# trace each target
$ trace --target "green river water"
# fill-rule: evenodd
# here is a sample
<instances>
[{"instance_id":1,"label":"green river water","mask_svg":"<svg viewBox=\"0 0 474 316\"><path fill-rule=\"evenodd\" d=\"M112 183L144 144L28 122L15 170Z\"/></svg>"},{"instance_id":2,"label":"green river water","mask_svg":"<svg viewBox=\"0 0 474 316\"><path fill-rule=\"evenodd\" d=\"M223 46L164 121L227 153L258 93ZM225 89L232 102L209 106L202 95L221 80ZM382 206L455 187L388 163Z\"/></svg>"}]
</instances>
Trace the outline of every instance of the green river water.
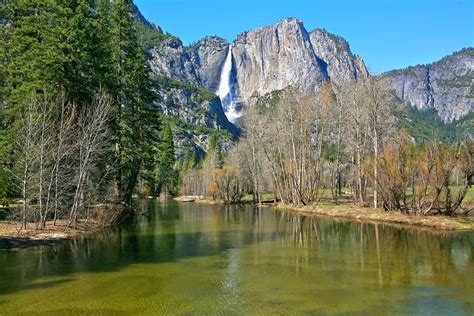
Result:
<instances>
[{"instance_id":1,"label":"green river water","mask_svg":"<svg viewBox=\"0 0 474 316\"><path fill-rule=\"evenodd\" d=\"M11 252L0 251L0 315L20 314L37 315L75 315L79 314L102 315L166 315L170 314L203 315L256 315L329 314L474 315L474 233L438 233L423 230L300 215L268 208L234 207L154 202L149 200L141 206L148 209L148 215L138 218L135 224L100 233L92 238Z\"/></svg>"}]
</instances>

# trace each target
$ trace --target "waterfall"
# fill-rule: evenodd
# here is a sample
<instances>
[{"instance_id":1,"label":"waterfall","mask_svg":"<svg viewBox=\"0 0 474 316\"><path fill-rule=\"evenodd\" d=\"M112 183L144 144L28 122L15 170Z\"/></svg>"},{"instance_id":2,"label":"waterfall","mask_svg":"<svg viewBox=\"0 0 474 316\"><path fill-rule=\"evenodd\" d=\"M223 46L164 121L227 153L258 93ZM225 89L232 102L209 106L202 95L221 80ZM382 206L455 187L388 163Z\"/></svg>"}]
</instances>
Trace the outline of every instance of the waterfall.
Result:
<instances>
[{"instance_id":1,"label":"waterfall","mask_svg":"<svg viewBox=\"0 0 474 316\"><path fill-rule=\"evenodd\" d=\"M224 110L227 117L230 122L234 123L241 115L237 108L237 103L233 92L232 75L232 45L229 45L228 53L223 67L221 73L219 87L216 93L219 97L221 101Z\"/></svg>"}]
</instances>

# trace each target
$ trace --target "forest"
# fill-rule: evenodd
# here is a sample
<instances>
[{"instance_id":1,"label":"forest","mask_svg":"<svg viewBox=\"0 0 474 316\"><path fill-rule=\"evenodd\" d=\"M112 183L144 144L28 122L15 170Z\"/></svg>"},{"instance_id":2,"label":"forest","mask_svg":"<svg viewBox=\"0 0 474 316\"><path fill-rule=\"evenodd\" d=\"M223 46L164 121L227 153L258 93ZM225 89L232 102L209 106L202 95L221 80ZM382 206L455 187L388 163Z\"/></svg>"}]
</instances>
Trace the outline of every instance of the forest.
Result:
<instances>
[{"instance_id":1,"label":"forest","mask_svg":"<svg viewBox=\"0 0 474 316\"><path fill-rule=\"evenodd\" d=\"M1 205L16 205L12 218L20 223L19 230L26 228L27 222L34 222L38 228L44 228L47 222L66 218L68 227L74 227L78 219L90 219L98 205L109 205L108 211L101 212L101 221L108 224L124 220L131 215L133 193L139 179L144 179L152 188L161 188L167 164L171 164L175 160L165 161L167 148L172 140L159 112L154 108L155 92L146 57L146 49L165 35L159 30L146 29L134 16L134 3L128 0L82 0L60 1L51 0L19 1L2 1L0 8L0 55L2 59L0 66L0 192Z\"/></svg>"}]
</instances>

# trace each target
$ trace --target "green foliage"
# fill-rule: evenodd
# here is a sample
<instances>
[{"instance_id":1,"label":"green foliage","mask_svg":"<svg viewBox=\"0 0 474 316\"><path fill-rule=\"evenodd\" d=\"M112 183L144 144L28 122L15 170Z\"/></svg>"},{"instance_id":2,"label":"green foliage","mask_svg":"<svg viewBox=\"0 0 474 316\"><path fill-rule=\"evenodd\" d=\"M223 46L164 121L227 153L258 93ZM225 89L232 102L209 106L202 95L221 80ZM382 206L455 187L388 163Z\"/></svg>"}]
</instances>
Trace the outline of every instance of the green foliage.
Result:
<instances>
[{"instance_id":1,"label":"green foliage","mask_svg":"<svg viewBox=\"0 0 474 316\"><path fill-rule=\"evenodd\" d=\"M276 90L269 93L263 96L258 97L256 105L261 112L268 111L272 111L275 107L280 101L285 89L281 90Z\"/></svg>"},{"instance_id":2,"label":"green foliage","mask_svg":"<svg viewBox=\"0 0 474 316\"><path fill-rule=\"evenodd\" d=\"M16 131L15 126L21 125L21 113L27 101L45 96L52 99L64 94L64 102L73 109L79 109L88 105L97 91L103 89L111 96L114 103L110 116L110 151L102 157L105 170L109 166L117 170L116 181L120 199L129 200L139 174L144 166L150 167L158 136L160 117L152 103L155 98L154 84L149 75L150 71L144 51L146 46L162 37L157 30L144 30L144 25L137 22L133 14L134 9L132 0L70 0L66 1L46 0L7 0L1 2L0 41L1 60L0 65L0 99L1 115L0 127L3 158L0 165L5 167L9 161L15 161L15 150L9 149L14 143Z\"/></svg>"},{"instance_id":3,"label":"green foliage","mask_svg":"<svg viewBox=\"0 0 474 316\"><path fill-rule=\"evenodd\" d=\"M203 124L193 124L185 122L182 118L178 117L163 117L163 120L169 123L173 130L175 134L180 131L185 131L193 135L209 135L216 134L221 141L230 142L233 138L232 134L226 130L218 130L210 128Z\"/></svg>"},{"instance_id":4,"label":"green foliage","mask_svg":"<svg viewBox=\"0 0 474 316\"><path fill-rule=\"evenodd\" d=\"M161 192L174 194L177 190L178 178L178 174L175 168L176 159L173 138L172 132L171 128L169 124L165 124L160 136L158 159L158 167L156 171L157 175L159 190Z\"/></svg>"},{"instance_id":5,"label":"green foliage","mask_svg":"<svg viewBox=\"0 0 474 316\"><path fill-rule=\"evenodd\" d=\"M406 107L403 111L398 114L399 119L398 124L400 128L405 130L419 142L425 142L435 138L443 142L448 143L456 142L460 139L464 139L470 135L474 135L474 115L472 113L460 120L450 123L444 123L439 117L435 111L420 111L411 107Z\"/></svg>"},{"instance_id":6,"label":"green foliage","mask_svg":"<svg viewBox=\"0 0 474 316\"><path fill-rule=\"evenodd\" d=\"M213 93L199 85L189 82L180 81L172 79L166 76L157 76L153 79L159 84L161 89L165 90L174 89L184 89L189 91L198 95L197 100L199 102L203 102L210 101L218 97Z\"/></svg>"},{"instance_id":7,"label":"green foliage","mask_svg":"<svg viewBox=\"0 0 474 316\"><path fill-rule=\"evenodd\" d=\"M221 142L218 134L216 133L212 133L209 141L208 152L208 158L213 160L212 163L213 168L219 168L219 169L223 168L225 162L224 161L224 155L222 151L221 144Z\"/></svg>"},{"instance_id":8,"label":"green foliage","mask_svg":"<svg viewBox=\"0 0 474 316\"><path fill-rule=\"evenodd\" d=\"M68 13L67 7L63 6L52 0L39 0L31 1L23 0L17 1L7 0L2 5L2 10L5 14L6 25L2 29L6 39L1 44L6 63L5 68L5 81L6 109L12 117L19 111L26 96L35 93L40 94L54 90L65 84L66 74L63 70L67 63L69 48L67 38L68 30L67 26L61 24L61 21L66 20Z\"/></svg>"},{"instance_id":9,"label":"green foliage","mask_svg":"<svg viewBox=\"0 0 474 316\"><path fill-rule=\"evenodd\" d=\"M149 76L150 70L143 51L139 43L135 20L133 16L133 3L129 0L118 0L111 3L111 14L112 28L110 32L113 65L111 77L115 79L115 84L110 89L116 101L116 106L113 115L112 125L116 150L115 159L118 164L116 178L116 183L120 198L130 203L133 190L143 166L150 166L145 160L150 156L148 153L159 138L157 134L159 123L159 117L151 102L156 98L153 88L154 83Z\"/></svg>"},{"instance_id":10,"label":"green foliage","mask_svg":"<svg viewBox=\"0 0 474 316\"><path fill-rule=\"evenodd\" d=\"M146 52L152 48L158 45L165 40L170 38L172 36L165 34L160 30L156 28L152 28L138 21L137 21L135 26L139 35L139 43L144 50Z\"/></svg>"}]
</instances>

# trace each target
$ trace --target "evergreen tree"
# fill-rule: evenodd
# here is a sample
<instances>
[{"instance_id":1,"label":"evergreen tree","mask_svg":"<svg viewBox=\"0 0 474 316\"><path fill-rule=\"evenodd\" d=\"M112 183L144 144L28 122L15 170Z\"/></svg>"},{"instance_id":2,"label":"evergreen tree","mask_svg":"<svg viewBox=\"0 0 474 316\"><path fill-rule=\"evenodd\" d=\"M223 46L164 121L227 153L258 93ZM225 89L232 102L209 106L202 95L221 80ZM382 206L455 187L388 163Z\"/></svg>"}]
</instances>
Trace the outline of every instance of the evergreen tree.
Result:
<instances>
[{"instance_id":1,"label":"evergreen tree","mask_svg":"<svg viewBox=\"0 0 474 316\"><path fill-rule=\"evenodd\" d=\"M64 89L67 93L68 99L75 103L80 104L91 101L91 97L98 88L98 85L94 78L96 74L94 68L98 64L95 62L104 52L98 52L95 48L100 40L97 36L95 28L96 21L94 0L69 0L64 2L65 21L65 34L66 48L63 52L65 61L64 68L65 81L64 84Z\"/></svg>"},{"instance_id":2,"label":"evergreen tree","mask_svg":"<svg viewBox=\"0 0 474 316\"><path fill-rule=\"evenodd\" d=\"M210 139L209 143L209 147L206 159L211 161L212 168L216 168L221 169L224 165L224 156L221 147L219 136L217 133L212 133Z\"/></svg>"},{"instance_id":3,"label":"evergreen tree","mask_svg":"<svg viewBox=\"0 0 474 316\"><path fill-rule=\"evenodd\" d=\"M33 99L43 98L47 95L52 97L60 92L64 84L65 79L64 64L64 52L67 51L65 40L64 18L66 13L64 5L55 0L3 0L0 8L1 18L0 23L1 27L0 31L1 35L0 48L1 58L0 69L0 160L3 186L0 190L3 195L12 188L5 189L5 183L9 183L8 176L8 170L12 170L18 162L16 158L18 151L14 145L23 119L25 106Z\"/></svg>"},{"instance_id":4,"label":"evergreen tree","mask_svg":"<svg viewBox=\"0 0 474 316\"><path fill-rule=\"evenodd\" d=\"M161 192L167 194L174 194L178 181L178 176L177 172L174 167L176 162L175 151L172 132L171 128L169 124L165 124L162 131L160 136L159 151L159 162L158 166L157 175L159 187Z\"/></svg>"},{"instance_id":5,"label":"evergreen tree","mask_svg":"<svg viewBox=\"0 0 474 316\"><path fill-rule=\"evenodd\" d=\"M160 119L159 114L153 106L155 84L149 77L150 70L137 33L137 22L133 15L133 2L129 0L3 0L0 7L0 54L0 137L1 149L0 168L11 168L15 153L13 147L15 136L15 126L20 126L22 110L30 100L44 98L54 99L57 95L64 95L66 104L75 111L88 104L99 89L105 90L114 99L114 110L110 113L111 152L103 157L101 164L117 169L115 180L118 200L130 202L132 193L140 173L145 168L155 170L153 162L158 135Z\"/></svg>"},{"instance_id":6,"label":"evergreen tree","mask_svg":"<svg viewBox=\"0 0 474 316\"><path fill-rule=\"evenodd\" d=\"M1 43L6 62L5 69L6 74L4 87L6 112L12 116L18 113L28 96L35 94L53 94L63 85L65 76L64 67L65 58L64 53L68 49L65 40L65 29L62 23L66 9L54 0L9 0L3 4L6 15L6 21L3 32L7 41Z\"/></svg>"},{"instance_id":7,"label":"evergreen tree","mask_svg":"<svg viewBox=\"0 0 474 316\"><path fill-rule=\"evenodd\" d=\"M116 85L113 92L116 104L112 125L114 133L116 164L116 189L119 199L129 203L143 165L146 165L144 160L146 152L157 138L156 132L159 122L157 112L152 106L154 96L153 83L149 75L150 71L146 61L144 52L138 41L133 14L133 3L129 0L117 0L111 4L111 19L112 23L111 34L113 69Z\"/></svg>"}]
</instances>

